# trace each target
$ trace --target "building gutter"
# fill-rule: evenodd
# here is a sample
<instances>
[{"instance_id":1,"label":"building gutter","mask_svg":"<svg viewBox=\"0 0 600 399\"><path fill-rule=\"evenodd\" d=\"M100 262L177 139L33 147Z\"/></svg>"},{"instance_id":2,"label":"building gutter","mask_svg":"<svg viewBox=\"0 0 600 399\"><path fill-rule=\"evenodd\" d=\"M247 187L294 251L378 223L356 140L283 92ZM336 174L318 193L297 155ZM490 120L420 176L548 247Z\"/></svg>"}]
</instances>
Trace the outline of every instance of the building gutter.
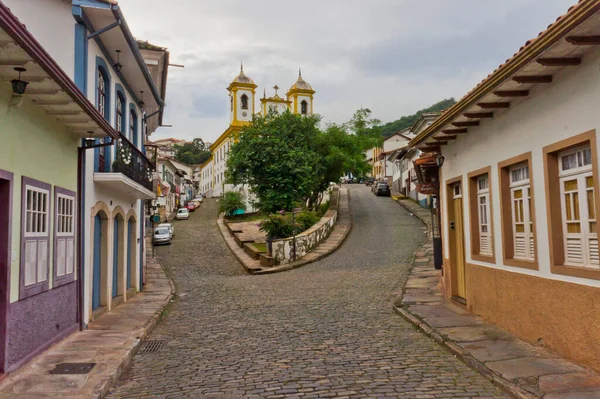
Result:
<instances>
[{"instance_id":1,"label":"building gutter","mask_svg":"<svg viewBox=\"0 0 600 399\"><path fill-rule=\"evenodd\" d=\"M422 142L474 104L483 96L489 93L495 88L510 79L513 74L517 72L562 38L565 34L579 25L600 10L600 2L596 0L581 0L574 10L569 12L546 30L532 42L528 44L512 58L502 65L493 73L458 102L448 109L427 128L413 139L409 144L414 147Z\"/></svg>"}]
</instances>

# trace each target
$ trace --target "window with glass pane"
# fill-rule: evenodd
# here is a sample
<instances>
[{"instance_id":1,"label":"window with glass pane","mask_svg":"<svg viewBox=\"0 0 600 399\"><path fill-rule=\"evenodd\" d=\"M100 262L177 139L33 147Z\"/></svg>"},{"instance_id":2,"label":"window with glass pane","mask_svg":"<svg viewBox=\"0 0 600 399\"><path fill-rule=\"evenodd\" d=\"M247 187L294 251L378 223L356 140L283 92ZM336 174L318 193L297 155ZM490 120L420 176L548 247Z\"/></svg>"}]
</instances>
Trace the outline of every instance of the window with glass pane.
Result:
<instances>
[{"instance_id":1,"label":"window with glass pane","mask_svg":"<svg viewBox=\"0 0 600 399\"><path fill-rule=\"evenodd\" d=\"M106 87L104 75L99 68L97 72L98 76L97 99L97 108L101 115L105 116Z\"/></svg>"},{"instance_id":2,"label":"window with glass pane","mask_svg":"<svg viewBox=\"0 0 600 399\"><path fill-rule=\"evenodd\" d=\"M123 113L124 103L120 96L117 97L116 112L116 130L119 132L123 133Z\"/></svg>"},{"instance_id":3,"label":"window with glass pane","mask_svg":"<svg viewBox=\"0 0 600 399\"><path fill-rule=\"evenodd\" d=\"M482 255L492 255L492 236L491 229L489 225L490 216L489 201L489 180L487 174L477 178L477 186L478 216L480 243L479 253Z\"/></svg>"},{"instance_id":4,"label":"window with glass pane","mask_svg":"<svg viewBox=\"0 0 600 399\"><path fill-rule=\"evenodd\" d=\"M514 258L528 260L534 260L535 255L534 250L534 238L533 225L531 211L531 194L529 176L529 168L527 164L515 165L510 170L510 181L511 207L513 238Z\"/></svg>"},{"instance_id":5,"label":"window with glass pane","mask_svg":"<svg viewBox=\"0 0 600 399\"><path fill-rule=\"evenodd\" d=\"M595 204L594 181L591 164L591 148L587 146L559 154L561 171L559 176L565 253L565 264L586 267L597 268L600 263L598 251L598 238L596 224L596 209Z\"/></svg>"}]
</instances>

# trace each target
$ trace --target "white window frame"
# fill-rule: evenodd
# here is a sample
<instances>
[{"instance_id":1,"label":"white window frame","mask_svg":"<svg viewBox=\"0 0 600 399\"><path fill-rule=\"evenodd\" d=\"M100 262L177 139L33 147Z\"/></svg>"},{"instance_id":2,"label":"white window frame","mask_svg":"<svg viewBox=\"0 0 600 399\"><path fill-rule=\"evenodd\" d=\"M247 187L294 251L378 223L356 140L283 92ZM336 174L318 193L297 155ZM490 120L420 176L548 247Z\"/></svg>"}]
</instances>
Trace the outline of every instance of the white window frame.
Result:
<instances>
[{"instance_id":1,"label":"white window frame","mask_svg":"<svg viewBox=\"0 0 600 399\"><path fill-rule=\"evenodd\" d=\"M598 233L591 232L590 223L596 223L598 218L590 219L587 198L588 191L594 192L594 187L587 188L587 178L594 178L591 163L585 164L583 151L590 148L589 144L558 153L560 194L561 208L561 223L563 231L563 242L565 254L565 265L595 269L600 269L600 263L598 257ZM579 224L580 233L570 233L568 229L568 223L566 219L567 211L567 204L566 197L568 193L572 216L575 209L574 194L577 194L577 205L579 209L579 218L570 220ZM563 157L572 155L576 153L577 167L563 170ZM565 192L565 183L573 180L577 182L577 190ZM580 245L580 256L570 255L575 245ZM594 211L598 212L595 208L595 193L594 196Z\"/></svg>"},{"instance_id":2,"label":"white window frame","mask_svg":"<svg viewBox=\"0 0 600 399\"><path fill-rule=\"evenodd\" d=\"M480 246L479 253L480 255L489 256L493 256L492 243L492 239L490 205L489 177L487 173L486 174L476 177L477 191L476 199L477 201L478 223L479 241ZM487 250L481 249L486 247L486 240L487 242ZM485 182L485 187L481 187L483 182ZM483 199L485 203L481 203Z\"/></svg>"},{"instance_id":3,"label":"white window frame","mask_svg":"<svg viewBox=\"0 0 600 399\"><path fill-rule=\"evenodd\" d=\"M509 168L509 181L511 217L511 226L513 234L513 244L514 258L517 259L531 261L535 260L534 235L532 218L530 206L531 198L530 172L528 163L522 163ZM518 232L516 217L518 213L523 225L523 232ZM518 242L519 238L523 243L523 254L517 254ZM522 170L522 178L519 180L514 180L514 172ZM519 189L522 193L522 197L518 199L514 196ZM521 207L517 206L518 203L522 203ZM521 216L521 208L523 213Z\"/></svg>"},{"instance_id":4,"label":"white window frame","mask_svg":"<svg viewBox=\"0 0 600 399\"><path fill-rule=\"evenodd\" d=\"M26 198L24 202L25 208L25 218L24 222L25 228L23 236L24 238L45 237L49 236L49 223L50 191L33 185L26 184L25 188ZM46 200L45 203L45 210L41 212L44 217L43 218L44 231L37 232L27 231L32 229L34 216L39 216L35 218L37 222L39 219L40 210L30 210L28 207L28 200L30 193L45 195ZM31 218L28 217L31 211Z\"/></svg>"}]
</instances>

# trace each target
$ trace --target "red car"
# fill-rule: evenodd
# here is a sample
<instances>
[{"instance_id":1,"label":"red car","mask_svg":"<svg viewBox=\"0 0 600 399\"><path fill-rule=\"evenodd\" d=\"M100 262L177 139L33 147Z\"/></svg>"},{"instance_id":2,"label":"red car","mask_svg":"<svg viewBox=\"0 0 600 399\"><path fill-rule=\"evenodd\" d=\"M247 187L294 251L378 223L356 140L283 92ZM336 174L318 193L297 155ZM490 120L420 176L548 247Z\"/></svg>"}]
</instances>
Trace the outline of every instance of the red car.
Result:
<instances>
[{"instance_id":1,"label":"red car","mask_svg":"<svg viewBox=\"0 0 600 399\"><path fill-rule=\"evenodd\" d=\"M186 210L187 208L189 212L191 212L195 211L196 207L196 205L192 202L187 202L185 206Z\"/></svg>"}]
</instances>

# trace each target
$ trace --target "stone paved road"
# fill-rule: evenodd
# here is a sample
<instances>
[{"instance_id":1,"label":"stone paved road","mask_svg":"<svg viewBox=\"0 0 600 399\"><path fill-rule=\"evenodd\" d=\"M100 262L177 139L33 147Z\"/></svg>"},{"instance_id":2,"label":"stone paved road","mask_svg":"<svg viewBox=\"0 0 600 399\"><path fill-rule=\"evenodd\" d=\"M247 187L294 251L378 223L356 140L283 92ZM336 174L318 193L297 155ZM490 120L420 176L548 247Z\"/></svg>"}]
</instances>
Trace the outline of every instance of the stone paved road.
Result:
<instances>
[{"instance_id":1,"label":"stone paved road","mask_svg":"<svg viewBox=\"0 0 600 399\"><path fill-rule=\"evenodd\" d=\"M136 355L132 369L122 379L110 398L250 398L254 397L291 398L365 397L382 398L446 398L505 397L497 388L393 313L391 304L394 293L400 290L407 274L407 261L423 239L423 232L418 221L390 199L374 197L364 185L350 186L354 226L347 240L338 251L322 261L283 273L261 276L248 276L223 243L215 225L216 203L209 201L191 215L191 220L175 223L176 235L172 246L157 248L160 261L175 280L179 294L168 314L149 339L165 340L169 343L157 353Z\"/></svg>"}]
</instances>

